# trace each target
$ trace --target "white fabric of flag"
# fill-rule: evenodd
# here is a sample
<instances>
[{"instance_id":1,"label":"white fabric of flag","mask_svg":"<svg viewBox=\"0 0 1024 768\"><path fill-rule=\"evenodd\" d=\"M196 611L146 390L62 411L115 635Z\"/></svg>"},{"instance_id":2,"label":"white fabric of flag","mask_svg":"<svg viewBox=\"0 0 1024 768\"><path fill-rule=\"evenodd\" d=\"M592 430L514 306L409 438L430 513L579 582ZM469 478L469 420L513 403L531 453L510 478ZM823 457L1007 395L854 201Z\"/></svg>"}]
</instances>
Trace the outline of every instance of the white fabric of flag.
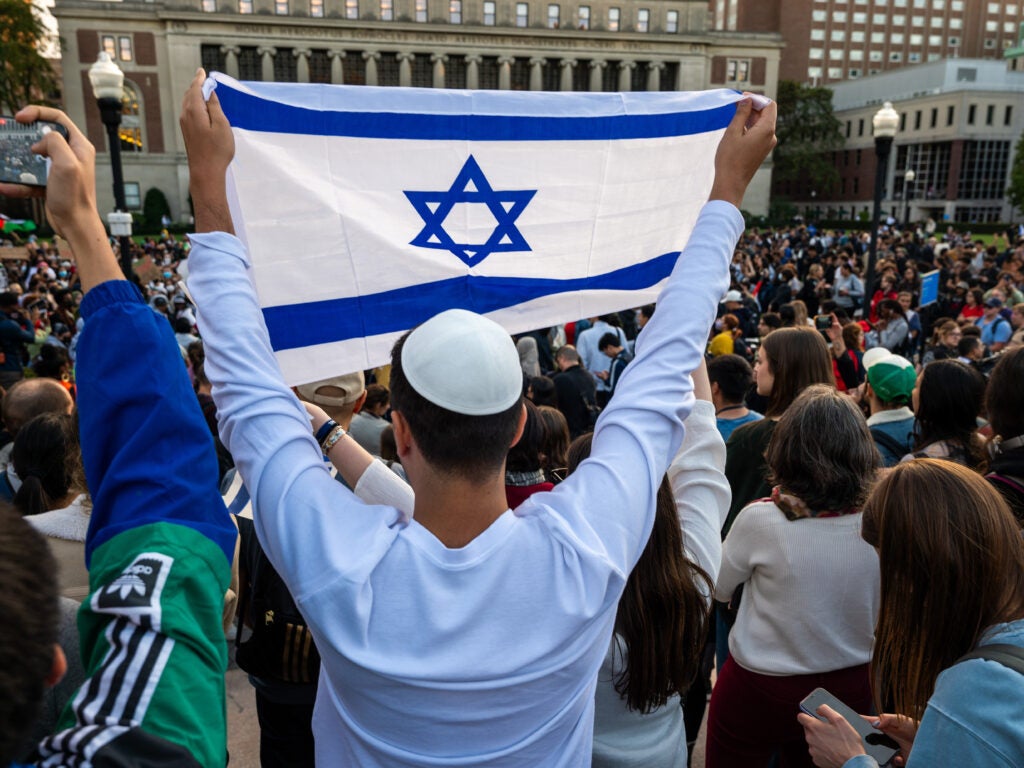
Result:
<instances>
[{"instance_id":1,"label":"white fabric of flag","mask_svg":"<svg viewBox=\"0 0 1024 768\"><path fill-rule=\"evenodd\" d=\"M453 90L240 82L215 72L206 85L215 90L235 134L236 156L229 170L229 195L236 231L248 249L254 281L270 337L287 382L297 384L386 363L397 336L441 311L457 307L488 315L513 334L653 302L683 247L712 186L714 151L741 95L733 91L626 93L567 93Z\"/></svg>"}]
</instances>

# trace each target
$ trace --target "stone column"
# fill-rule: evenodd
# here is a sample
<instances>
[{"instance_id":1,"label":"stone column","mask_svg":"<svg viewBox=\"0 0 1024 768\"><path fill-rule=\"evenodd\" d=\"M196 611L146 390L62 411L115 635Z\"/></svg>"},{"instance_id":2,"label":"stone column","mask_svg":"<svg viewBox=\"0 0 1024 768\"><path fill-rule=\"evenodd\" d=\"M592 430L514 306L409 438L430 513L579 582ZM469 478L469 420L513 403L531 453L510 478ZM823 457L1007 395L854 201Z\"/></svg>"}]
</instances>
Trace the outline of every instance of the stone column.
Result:
<instances>
[{"instance_id":1,"label":"stone column","mask_svg":"<svg viewBox=\"0 0 1024 768\"><path fill-rule=\"evenodd\" d=\"M262 56L261 67L261 77L264 82L274 82L274 61L273 57L276 52L276 48L269 46L261 46L256 50Z\"/></svg>"},{"instance_id":2,"label":"stone column","mask_svg":"<svg viewBox=\"0 0 1024 768\"><path fill-rule=\"evenodd\" d=\"M532 91L540 91L543 87L543 69L545 62L544 57L532 57L530 60L531 69L530 73L529 88Z\"/></svg>"},{"instance_id":3,"label":"stone column","mask_svg":"<svg viewBox=\"0 0 1024 768\"><path fill-rule=\"evenodd\" d=\"M445 54L436 54L431 54L430 60L433 64L432 85L435 88L444 88L446 75L445 66L449 57Z\"/></svg>"},{"instance_id":4,"label":"stone column","mask_svg":"<svg viewBox=\"0 0 1024 768\"><path fill-rule=\"evenodd\" d=\"M343 84L344 80L343 61L346 55L345 51L332 50L327 53L331 61L331 84Z\"/></svg>"},{"instance_id":5,"label":"stone column","mask_svg":"<svg viewBox=\"0 0 1024 768\"><path fill-rule=\"evenodd\" d=\"M399 63L399 85L403 87L407 87L411 86L411 62L416 58L414 54L407 52L399 52L396 57Z\"/></svg>"},{"instance_id":6,"label":"stone column","mask_svg":"<svg viewBox=\"0 0 1024 768\"><path fill-rule=\"evenodd\" d=\"M499 70L499 90L511 90L511 67L514 62L514 57L504 56L498 58Z\"/></svg>"},{"instance_id":7,"label":"stone column","mask_svg":"<svg viewBox=\"0 0 1024 768\"><path fill-rule=\"evenodd\" d=\"M377 63L380 58L380 53L375 51L365 51L361 54L366 63L365 84L377 86L378 82L378 78Z\"/></svg>"},{"instance_id":8,"label":"stone column","mask_svg":"<svg viewBox=\"0 0 1024 768\"><path fill-rule=\"evenodd\" d=\"M479 89L479 65L482 61L481 55L477 54L470 54L465 57L466 65L466 88L473 90Z\"/></svg>"},{"instance_id":9,"label":"stone column","mask_svg":"<svg viewBox=\"0 0 1024 768\"><path fill-rule=\"evenodd\" d=\"M589 90L592 92L601 92L603 89L603 72L607 66L607 62L603 60L592 60L590 63L590 71Z\"/></svg>"},{"instance_id":10,"label":"stone column","mask_svg":"<svg viewBox=\"0 0 1024 768\"><path fill-rule=\"evenodd\" d=\"M240 53L240 48L237 46L226 46L221 46L220 50L225 56L225 73L233 78L238 79L239 75L238 62L238 56Z\"/></svg>"},{"instance_id":11,"label":"stone column","mask_svg":"<svg viewBox=\"0 0 1024 768\"><path fill-rule=\"evenodd\" d=\"M636 68L636 63L632 61L621 61L619 67L619 76L618 91L627 92L631 90L631 71Z\"/></svg>"},{"instance_id":12,"label":"stone column","mask_svg":"<svg viewBox=\"0 0 1024 768\"><path fill-rule=\"evenodd\" d=\"M560 62L560 91L573 91L573 71L577 65L577 61L573 59L562 59Z\"/></svg>"},{"instance_id":13,"label":"stone column","mask_svg":"<svg viewBox=\"0 0 1024 768\"><path fill-rule=\"evenodd\" d=\"M647 76L646 91L660 91L660 76L665 67L664 62L649 62L647 66Z\"/></svg>"},{"instance_id":14,"label":"stone column","mask_svg":"<svg viewBox=\"0 0 1024 768\"><path fill-rule=\"evenodd\" d=\"M297 83L309 83L310 79L309 60L312 53L311 49L294 49L293 54L297 60Z\"/></svg>"}]
</instances>

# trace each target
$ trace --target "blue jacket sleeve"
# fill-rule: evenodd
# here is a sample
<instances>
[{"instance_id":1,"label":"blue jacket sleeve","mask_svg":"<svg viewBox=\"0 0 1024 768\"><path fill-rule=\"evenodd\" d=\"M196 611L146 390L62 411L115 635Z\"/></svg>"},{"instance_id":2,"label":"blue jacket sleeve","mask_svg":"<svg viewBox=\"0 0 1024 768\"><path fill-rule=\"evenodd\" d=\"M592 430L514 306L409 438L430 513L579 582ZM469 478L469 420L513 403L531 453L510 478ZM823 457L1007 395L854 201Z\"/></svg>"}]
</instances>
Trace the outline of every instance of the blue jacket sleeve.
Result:
<instances>
[{"instance_id":1,"label":"blue jacket sleeve","mask_svg":"<svg viewBox=\"0 0 1024 768\"><path fill-rule=\"evenodd\" d=\"M166 522L189 526L213 541L232 562L236 532L217 488L218 470L214 447L169 325L146 305L135 287L126 281L109 281L88 291L80 309L85 323L78 347L76 371L82 455L88 484L94 502L86 543L87 565L95 548L121 533L146 524Z\"/></svg>"}]
</instances>

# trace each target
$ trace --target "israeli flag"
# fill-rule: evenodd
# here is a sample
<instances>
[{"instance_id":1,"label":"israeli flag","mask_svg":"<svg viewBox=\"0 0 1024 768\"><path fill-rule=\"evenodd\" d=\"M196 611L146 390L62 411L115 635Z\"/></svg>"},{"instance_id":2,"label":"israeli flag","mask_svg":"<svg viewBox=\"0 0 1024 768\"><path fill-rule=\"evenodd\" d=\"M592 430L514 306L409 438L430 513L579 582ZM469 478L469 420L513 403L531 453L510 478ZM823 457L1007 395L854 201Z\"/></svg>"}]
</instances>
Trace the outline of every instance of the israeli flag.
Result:
<instances>
[{"instance_id":1,"label":"israeli flag","mask_svg":"<svg viewBox=\"0 0 1024 768\"><path fill-rule=\"evenodd\" d=\"M515 333L653 302L687 239L712 185L715 149L741 95L728 89L693 93L566 93L450 90L240 82L215 72L210 81L235 132L236 155L229 172L229 195L236 231L248 248L254 281L271 340L288 383L296 384L386 363L396 337L442 310L458 307L487 315Z\"/></svg>"}]
</instances>

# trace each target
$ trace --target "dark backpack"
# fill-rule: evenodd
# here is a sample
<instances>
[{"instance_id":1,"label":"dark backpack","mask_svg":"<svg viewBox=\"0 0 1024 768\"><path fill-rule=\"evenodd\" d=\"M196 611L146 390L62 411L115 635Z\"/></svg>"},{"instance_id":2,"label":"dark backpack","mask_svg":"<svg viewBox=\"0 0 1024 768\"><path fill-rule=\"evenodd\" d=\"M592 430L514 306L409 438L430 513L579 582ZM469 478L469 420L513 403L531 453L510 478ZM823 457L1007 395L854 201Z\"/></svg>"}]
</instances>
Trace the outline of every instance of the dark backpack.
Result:
<instances>
[{"instance_id":1,"label":"dark backpack","mask_svg":"<svg viewBox=\"0 0 1024 768\"><path fill-rule=\"evenodd\" d=\"M244 555L242 561L249 571L249 583L243 594L238 613L240 623L236 637L236 662L241 669L256 677L291 683L316 683L319 674L320 656L307 626L284 582L268 560L256 537L252 520L245 517L237 517ZM251 618L252 634L242 643L242 623L247 616Z\"/></svg>"}]
</instances>

